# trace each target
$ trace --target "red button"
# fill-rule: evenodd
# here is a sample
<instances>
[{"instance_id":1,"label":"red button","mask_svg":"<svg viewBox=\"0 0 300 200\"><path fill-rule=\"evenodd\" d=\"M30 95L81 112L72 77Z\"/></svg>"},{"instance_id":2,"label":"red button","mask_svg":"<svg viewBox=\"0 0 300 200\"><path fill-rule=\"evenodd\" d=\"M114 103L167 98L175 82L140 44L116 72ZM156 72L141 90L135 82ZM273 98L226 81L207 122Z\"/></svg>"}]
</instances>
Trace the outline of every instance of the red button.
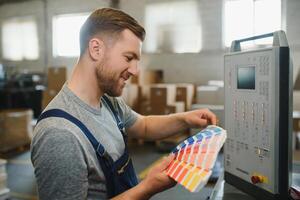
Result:
<instances>
[{"instance_id":1,"label":"red button","mask_svg":"<svg viewBox=\"0 0 300 200\"><path fill-rule=\"evenodd\" d=\"M253 176L252 175L251 180L253 184L262 183L262 178L258 176Z\"/></svg>"}]
</instances>

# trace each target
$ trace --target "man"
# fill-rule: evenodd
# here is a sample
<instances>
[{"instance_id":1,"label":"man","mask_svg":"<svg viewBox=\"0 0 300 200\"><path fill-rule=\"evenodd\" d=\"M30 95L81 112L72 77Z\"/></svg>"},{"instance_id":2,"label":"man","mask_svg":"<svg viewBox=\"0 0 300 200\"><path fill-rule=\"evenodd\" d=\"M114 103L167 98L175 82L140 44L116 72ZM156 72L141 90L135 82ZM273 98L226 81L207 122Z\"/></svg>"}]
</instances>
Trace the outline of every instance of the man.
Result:
<instances>
[{"instance_id":1,"label":"man","mask_svg":"<svg viewBox=\"0 0 300 200\"><path fill-rule=\"evenodd\" d=\"M72 73L71 77L56 97L52 100L38 120L32 143L32 162L34 166L40 199L104 199L108 198L117 199L148 199L155 194L174 186L175 182L163 172L173 158L172 156L167 157L159 164L151 169L147 177L142 182L138 183L127 149L126 141L127 135L132 137L152 140L164 138L190 127L201 127L211 124L216 124L216 116L207 109L161 116L143 116L132 111L119 97L128 79L138 73L138 62L141 56L141 45L145 35L144 29L130 16L121 11L108 8L103 8L93 12L82 26L80 33L80 57Z\"/></svg>"}]
</instances>

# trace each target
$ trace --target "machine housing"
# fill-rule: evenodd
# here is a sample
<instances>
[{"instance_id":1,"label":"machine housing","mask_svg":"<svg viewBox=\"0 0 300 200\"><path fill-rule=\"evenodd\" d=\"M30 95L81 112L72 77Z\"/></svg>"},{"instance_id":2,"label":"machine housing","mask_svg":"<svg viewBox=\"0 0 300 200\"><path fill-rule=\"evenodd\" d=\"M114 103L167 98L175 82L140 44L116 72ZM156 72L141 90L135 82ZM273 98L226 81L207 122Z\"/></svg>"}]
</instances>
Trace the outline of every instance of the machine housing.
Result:
<instances>
[{"instance_id":1,"label":"machine housing","mask_svg":"<svg viewBox=\"0 0 300 200\"><path fill-rule=\"evenodd\" d=\"M288 190L291 184L291 172L292 160L291 156L292 112L292 67L290 60L289 48L285 34L282 30L272 33L234 41L233 40L230 53L224 56L225 121L225 128L227 131L227 139L224 150L224 155L225 181L243 191L253 196L258 199L288 199ZM239 43L273 36L273 44L271 47L246 51L241 51Z\"/></svg>"}]
</instances>

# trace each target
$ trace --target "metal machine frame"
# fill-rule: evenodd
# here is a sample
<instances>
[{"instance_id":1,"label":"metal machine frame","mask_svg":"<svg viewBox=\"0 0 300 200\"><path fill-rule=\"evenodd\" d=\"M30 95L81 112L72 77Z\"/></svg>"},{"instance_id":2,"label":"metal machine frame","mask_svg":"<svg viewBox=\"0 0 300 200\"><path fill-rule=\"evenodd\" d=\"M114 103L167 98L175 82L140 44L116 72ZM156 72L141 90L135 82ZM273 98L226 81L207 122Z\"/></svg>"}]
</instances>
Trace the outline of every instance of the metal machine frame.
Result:
<instances>
[{"instance_id":1,"label":"metal machine frame","mask_svg":"<svg viewBox=\"0 0 300 200\"><path fill-rule=\"evenodd\" d=\"M240 43L268 37L273 37L273 44L272 49L278 49L279 55L276 62L279 62L278 76L274 79L279 82L275 84L278 99L279 98L276 104L276 112L278 112L276 118L275 126L274 130L278 130L273 134L275 137L275 148L277 155L275 153L274 162L275 160L274 167L277 167L274 180L277 180L274 187L279 192L273 193L250 182L248 182L234 174L227 172L225 167L224 179L228 183L258 199L269 200L277 199L284 200L289 199L288 190L291 184L292 158L291 146L292 130L292 89L292 65L290 61L290 51L284 31L278 31L276 32L233 41L232 43L230 53L225 55L224 60L225 63L225 57L236 54L247 53L247 52L241 50ZM226 106L229 100L227 99L225 94L225 106ZM230 111L225 109L225 114ZM227 86L225 80L225 92ZM258 50L252 50L248 52L253 52ZM227 128L225 122L225 130ZM226 152L226 144L225 146L225 154Z\"/></svg>"}]
</instances>

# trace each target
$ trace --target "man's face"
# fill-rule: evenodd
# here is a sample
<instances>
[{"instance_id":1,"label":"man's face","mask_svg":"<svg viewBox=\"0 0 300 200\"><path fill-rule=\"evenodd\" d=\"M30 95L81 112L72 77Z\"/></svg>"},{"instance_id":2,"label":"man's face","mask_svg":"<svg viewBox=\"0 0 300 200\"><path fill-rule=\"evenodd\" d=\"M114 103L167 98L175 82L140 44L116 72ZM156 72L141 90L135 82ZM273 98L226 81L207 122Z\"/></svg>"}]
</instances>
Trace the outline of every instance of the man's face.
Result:
<instances>
[{"instance_id":1,"label":"man's face","mask_svg":"<svg viewBox=\"0 0 300 200\"><path fill-rule=\"evenodd\" d=\"M118 37L111 45L106 45L103 62L97 67L97 76L98 84L101 90L111 96L120 96L125 86L127 80L133 75L138 75L138 61L140 60L141 50L142 41L130 31L127 29L120 33L119 39Z\"/></svg>"}]
</instances>

